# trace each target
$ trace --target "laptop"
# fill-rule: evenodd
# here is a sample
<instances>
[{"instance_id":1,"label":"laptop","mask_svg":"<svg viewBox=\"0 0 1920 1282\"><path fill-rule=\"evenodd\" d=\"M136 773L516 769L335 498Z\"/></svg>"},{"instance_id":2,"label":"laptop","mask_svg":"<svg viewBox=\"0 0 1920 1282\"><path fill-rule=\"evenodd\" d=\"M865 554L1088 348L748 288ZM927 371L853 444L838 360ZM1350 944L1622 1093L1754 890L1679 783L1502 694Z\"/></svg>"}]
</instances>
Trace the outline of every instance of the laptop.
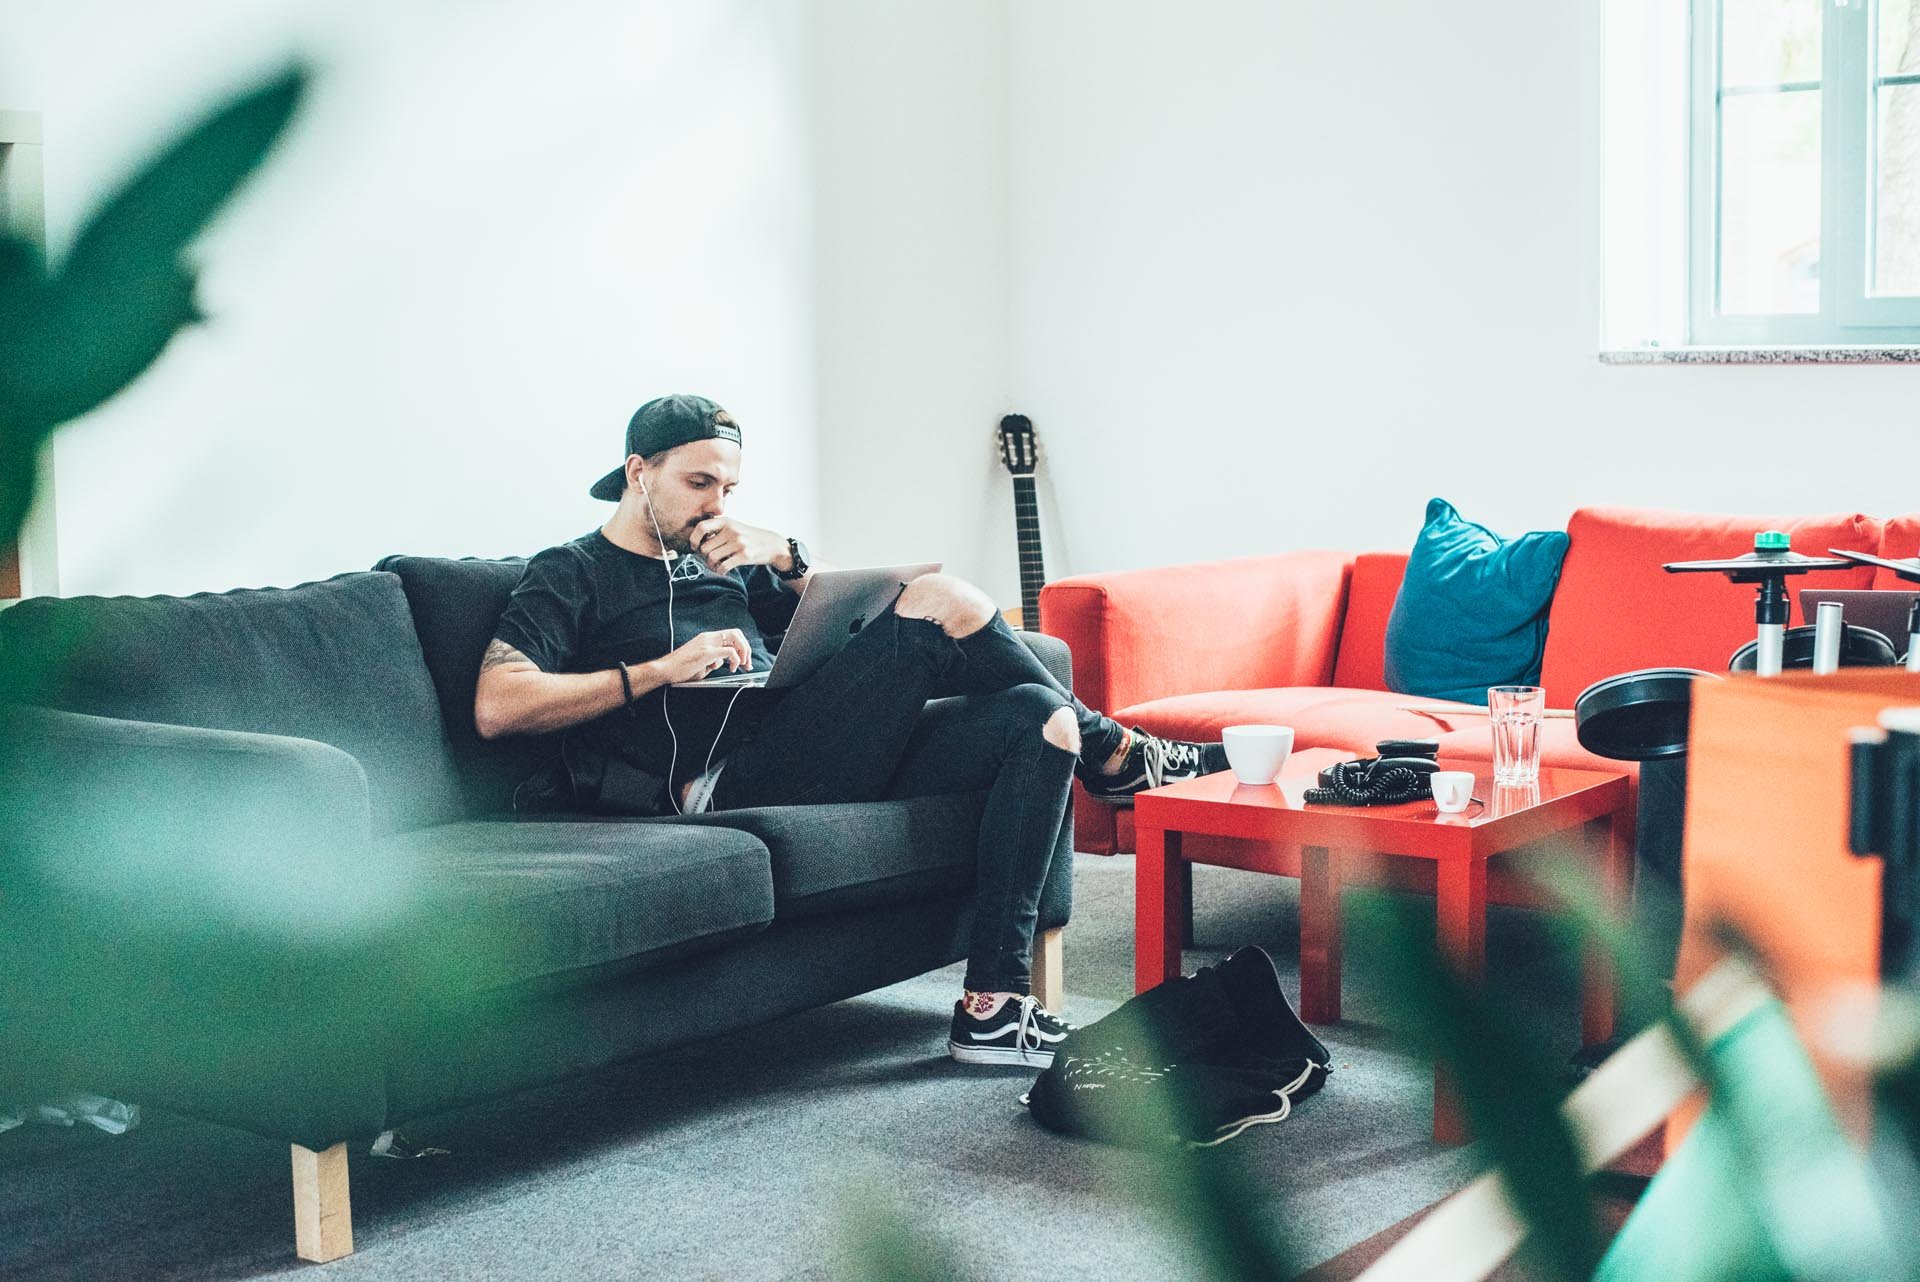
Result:
<instances>
[{"instance_id":1,"label":"laptop","mask_svg":"<svg viewBox=\"0 0 1920 1282\"><path fill-rule=\"evenodd\" d=\"M913 565L844 570L817 570L810 576L771 668L730 672L723 670L698 681L674 683L674 688L727 689L745 687L781 688L802 683L843 647L868 621L886 611L908 581L941 568L941 562Z\"/></svg>"},{"instance_id":2,"label":"laptop","mask_svg":"<svg viewBox=\"0 0 1920 1282\"><path fill-rule=\"evenodd\" d=\"M1881 633L1893 644L1896 652L1904 652L1908 638L1912 606L1920 592L1896 590L1827 590L1806 588L1799 591L1802 619L1809 624L1814 622L1819 604L1828 601L1839 602L1843 608L1842 619L1849 625L1866 627Z\"/></svg>"}]
</instances>

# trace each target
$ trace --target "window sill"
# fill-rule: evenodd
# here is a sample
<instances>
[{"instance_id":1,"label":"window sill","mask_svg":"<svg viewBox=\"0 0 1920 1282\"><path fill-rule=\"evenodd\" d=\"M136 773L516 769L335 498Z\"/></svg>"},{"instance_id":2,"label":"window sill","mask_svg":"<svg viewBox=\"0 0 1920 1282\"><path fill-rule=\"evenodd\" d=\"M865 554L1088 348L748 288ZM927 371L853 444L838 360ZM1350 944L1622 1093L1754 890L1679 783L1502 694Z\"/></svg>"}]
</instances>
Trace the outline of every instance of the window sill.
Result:
<instances>
[{"instance_id":1,"label":"window sill","mask_svg":"<svg viewBox=\"0 0 1920 1282\"><path fill-rule=\"evenodd\" d=\"M1657 364L1807 364L1920 363L1920 346L1803 346L1769 347L1683 346L1671 348L1602 349L1598 354L1600 363L1620 365Z\"/></svg>"}]
</instances>

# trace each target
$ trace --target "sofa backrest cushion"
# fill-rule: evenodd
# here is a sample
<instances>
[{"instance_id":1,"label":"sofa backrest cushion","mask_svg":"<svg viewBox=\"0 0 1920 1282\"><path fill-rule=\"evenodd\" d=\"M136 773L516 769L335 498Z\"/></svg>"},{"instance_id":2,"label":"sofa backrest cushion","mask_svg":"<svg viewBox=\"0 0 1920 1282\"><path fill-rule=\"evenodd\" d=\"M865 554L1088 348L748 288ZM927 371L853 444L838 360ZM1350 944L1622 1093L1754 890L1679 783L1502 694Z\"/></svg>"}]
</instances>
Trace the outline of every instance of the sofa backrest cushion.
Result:
<instances>
[{"instance_id":1,"label":"sofa backrest cushion","mask_svg":"<svg viewBox=\"0 0 1920 1282\"><path fill-rule=\"evenodd\" d=\"M1920 554L1920 514L1909 513L1886 520L1878 548L1861 550L1875 550L1877 555L1891 559L1908 559ZM1891 570L1876 567L1872 587L1879 590L1916 590L1920 585L1901 579Z\"/></svg>"},{"instance_id":2,"label":"sofa backrest cushion","mask_svg":"<svg viewBox=\"0 0 1920 1282\"><path fill-rule=\"evenodd\" d=\"M355 756L367 773L374 830L381 835L456 820L464 808L441 716L399 580L391 574L355 573L287 589L251 589L180 597L30 598L0 614L0 647L6 659L38 674L31 701L63 710L131 720L289 736L328 743Z\"/></svg>"},{"instance_id":3,"label":"sofa backrest cushion","mask_svg":"<svg viewBox=\"0 0 1920 1282\"><path fill-rule=\"evenodd\" d=\"M1755 532L1772 529L1788 531L1794 551L1823 556L1829 547L1879 547L1881 526L1875 518L1851 513L1796 517L1712 515L1596 506L1575 511L1568 524L1570 543L1551 610L1542 676L1550 707L1568 708L1590 684L1612 675L1657 666L1683 666L1723 672L1734 651L1755 637L1754 588L1717 574L1670 574L1661 569L1663 563L1737 556L1752 551ZM1873 574L1864 568L1806 576L1800 583L1835 589L1867 588Z\"/></svg>"},{"instance_id":4,"label":"sofa backrest cushion","mask_svg":"<svg viewBox=\"0 0 1920 1282\"><path fill-rule=\"evenodd\" d=\"M1340 687L1385 690L1384 643L1387 625L1409 561L1409 554L1399 552L1360 553L1354 563L1338 647L1333 683Z\"/></svg>"},{"instance_id":5,"label":"sofa backrest cushion","mask_svg":"<svg viewBox=\"0 0 1920 1282\"><path fill-rule=\"evenodd\" d=\"M418 633L470 814L478 816L508 812L515 786L558 757L559 736L518 736L490 741L479 738L472 714L480 661L524 567L523 559L460 559L397 555L384 558L376 568L399 575Z\"/></svg>"}]
</instances>

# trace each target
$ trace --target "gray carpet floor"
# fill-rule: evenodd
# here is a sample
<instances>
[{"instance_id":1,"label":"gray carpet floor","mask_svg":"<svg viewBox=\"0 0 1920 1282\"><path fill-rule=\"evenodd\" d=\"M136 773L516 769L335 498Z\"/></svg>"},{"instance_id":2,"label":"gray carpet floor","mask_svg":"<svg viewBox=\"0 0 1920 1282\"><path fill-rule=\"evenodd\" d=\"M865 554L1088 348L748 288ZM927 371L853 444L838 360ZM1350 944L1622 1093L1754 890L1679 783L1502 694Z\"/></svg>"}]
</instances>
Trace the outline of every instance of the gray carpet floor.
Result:
<instances>
[{"instance_id":1,"label":"gray carpet floor","mask_svg":"<svg viewBox=\"0 0 1920 1282\"><path fill-rule=\"evenodd\" d=\"M350 1158L356 1254L324 1267L293 1258L288 1147L247 1133L155 1111L125 1136L29 1125L0 1135L0 1278L710 1278L743 1279L877 1278L870 1243L899 1232L915 1235L919 1277L945 1262L978 1279L1180 1279L1208 1273L1146 1158L1041 1131L1017 1104L1032 1071L961 1067L944 1056L945 1031L961 973L957 967L771 1025L528 1094L424 1120L407 1138L452 1154L403 1162L369 1157L362 1137ZM1431 1070L1383 1015L1391 976L1368 968L1368 938L1349 928L1344 1023L1317 1030L1336 1056L1329 1086L1282 1125L1255 1128L1229 1146L1270 1220L1286 1232L1302 1265L1324 1260L1437 1200L1473 1175L1474 1154L1431 1142ZM1133 860L1077 856L1075 918L1066 935L1068 1017L1087 1023L1131 993ZM1197 869L1194 966L1246 942L1273 953L1291 992L1297 983L1297 883L1228 870ZM1576 983L1554 959L1545 921L1530 912L1494 909L1488 962L1498 984L1576 1047Z\"/></svg>"}]
</instances>

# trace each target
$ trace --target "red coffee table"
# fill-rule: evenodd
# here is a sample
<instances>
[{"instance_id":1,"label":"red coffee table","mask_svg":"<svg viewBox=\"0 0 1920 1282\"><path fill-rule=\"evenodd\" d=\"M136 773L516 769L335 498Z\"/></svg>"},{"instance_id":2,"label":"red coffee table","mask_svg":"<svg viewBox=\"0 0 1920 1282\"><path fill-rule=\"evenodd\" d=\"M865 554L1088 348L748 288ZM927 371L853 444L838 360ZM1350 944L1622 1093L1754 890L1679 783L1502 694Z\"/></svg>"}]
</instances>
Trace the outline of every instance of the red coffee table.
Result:
<instances>
[{"instance_id":1,"label":"red coffee table","mask_svg":"<svg viewBox=\"0 0 1920 1282\"><path fill-rule=\"evenodd\" d=\"M1353 754L1320 748L1292 754L1277 785L1246 786L1228 771L1141 793L1135 798L1136 868L1136 992L1180 975L1187 861L1286 875L1297 870L1301 881L1301 1016L1310 1023L1340 1020L1341 921L1339 899L1343 867L1376 857L1423 860L1434 863L1439 946L1469 978L1484 975L1488 859L1578 828L1615 906L1623 906L1632 876L1633 836L1628 781L1624 775L1568 769L1542 769L1537 790L1493 788L1489 763L1443 762L1442 767L1475 772L1474 802L1465 813L1442 815L1431 801L1384 807L1309 806L1302 799L1321 769ZM1586 1043L1605 1040L1613 1032L1613 978L1599 959L1592 958L1583 996L1582 1029ZM1436 1070L1434 1137L1444 1143L1464 1142L1466 1130ZM1245 839L1186 856L1181 849L1183 834Z\"/></svg>"}]
</instances>

